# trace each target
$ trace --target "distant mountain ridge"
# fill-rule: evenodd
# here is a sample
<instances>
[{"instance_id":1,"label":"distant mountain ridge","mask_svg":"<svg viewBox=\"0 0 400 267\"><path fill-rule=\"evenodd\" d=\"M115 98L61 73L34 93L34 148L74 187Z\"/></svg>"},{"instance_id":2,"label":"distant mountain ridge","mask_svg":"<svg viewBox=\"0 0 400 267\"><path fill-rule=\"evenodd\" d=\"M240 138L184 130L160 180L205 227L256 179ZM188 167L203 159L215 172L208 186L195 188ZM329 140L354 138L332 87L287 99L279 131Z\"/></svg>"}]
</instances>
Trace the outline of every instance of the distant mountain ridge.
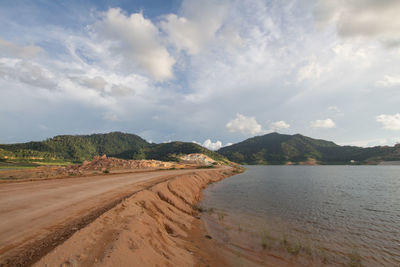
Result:
<instances>
[{"instance_id":1,"label":"distant mountain ridge","mask_svg":"<svg viewBox=\"0 0 400 267\"><path fill-rule=\"evenodd\" d=\"M0 158L39 159L67 160L79 162L86 160L91 160L94 156L106 154L107 156L116 157L127 159L145 159L168 160L177 160L177 155L181 154L198 153L202 153L216 160L226 160L224 157L197 144L184 142L174 142L158 144L149 143L138 135L119 132L112 132L104 134L78 135L61 135L38 142L31 142L15 144L0 145Z\"/></svg>"},{"instance_id":2,"label":"distant mountain ridge","mask_svg":"<svg viewBox=\"0 0 400 267\"><path fill-rule=\"evenodd\" d=\"M191 142L173 142L157 144L149 143L138 135L119 132L113 132L104 134L78 135L61 135L38 142L0 145L0 161L7 161L11 159L33 161L64 161L81 162L85 160L90 160L95 156L106 154L107 156L128 159L153 159L167 161L177 161L180 154L202 153L218 161L230 160L241 164L348 164L374 164L384 161L400 161L400 144L392 147L384 146L365 148L350 146L340 146L333 142L307 137L300 134L290 135L274 133L253 137L232 145L222 148L216 152Z\"/></svg>"},{"instance_id":3,"label":"distant mountain ridge","mask_svg":"<svg viewBox=\"0 0 400 267\"><path fill-rule=\"evenodd\" d=\"M315 139L298 134L290 135L275 133L272 133L261 136L253 137L232 145L221 148L218 152L232 161L243 164L296 164L300 163L335 164L347 164L351 163L358 164L373 164L382 161L391 161L400 160L400 144L393 147L384 146L365 148L350 146L341 146L329 141Z\"/></svg>"}]
</instances>

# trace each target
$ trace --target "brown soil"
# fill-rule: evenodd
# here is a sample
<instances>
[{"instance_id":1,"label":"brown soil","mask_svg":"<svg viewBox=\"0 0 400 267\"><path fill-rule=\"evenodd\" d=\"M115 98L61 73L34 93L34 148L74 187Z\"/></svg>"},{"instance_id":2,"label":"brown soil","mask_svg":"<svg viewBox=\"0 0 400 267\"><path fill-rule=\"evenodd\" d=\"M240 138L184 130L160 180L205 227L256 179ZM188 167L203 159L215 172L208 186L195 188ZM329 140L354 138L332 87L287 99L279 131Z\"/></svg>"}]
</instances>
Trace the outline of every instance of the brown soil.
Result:
<instances>
[{"instance_id":1,"label":"brown soil","mask_svg":"<svg viewBox=\"0 0 400 267\"><path fill-rule=\"evenodd\" d=\"M142 172L148 170L173 169L178 169L193 168L199 166L195 164L188 164L173 162L166 162L155 160L127 160L104 156L96 156L92 161L85 161L81 164L77 165L57 166L43 166L30 169L15 170L11 169L7 170L0 170L0 182L14 182L24 180L29 180L48 179L83 176L98 175L104 173Z\"/></svg>"},{"instance_id":2,"label":"brown soil","mask_svg":"<svg viewBox=\"0 0 400 267\"><path fill-rule=\"evenodd\" d=\"M103 214L100 218L113 214L120 209L140 196L149 194L158 199L163 193L154 193L159 184L176 184L172 181L181 179L192 180L188 177L197 176L216 176L213 178L200 180L200 186L212 179L219 179L228 175L229 171L223 167L218 169L155 171L151 172L107 175L38 181L28 181L16 183L4 183L0 185L0 266L27 266L38 260L47 253L70 237L81 232L86 231L87 225L98 225L98 217ZM112 219L111 227L115 230L125 226L119 215ZM127 212L133 212L124 219L134 217L138 207L136 203ZM110 230L105 224L104 228L100 227L99 231L107 235ZM185 202L181 209L191 209L190 205ZM95 259L99 257L96 253L87 255ZM170 227L165 223L164 231ZM113 244L107 240L106 244ZM196 192L201 190L195 187ZM158 225L153 226L158 230ZM140 205L140 210L144 209ZM58 247L55 251L60 251Z\"/></svg>"},{"instance_id":3,"label":"brown soil","mask_svg":"<svg viewBox=\"0 0 400 267\"><path fill-rule=\"evenodd\" d=\"M223 266L225 262L224 256L206 252L209 248L208 240L204 235L195 205L201 197L201 189L211 182L218 181L233 174L233 169L228 167L221 168L190 171L177 171L180 175L155 184L136 193L100 216L90 224L76 232L67 240L39 260L34 266L204 266L208 265L215 266Z\"/></svg>"}]
</instances>

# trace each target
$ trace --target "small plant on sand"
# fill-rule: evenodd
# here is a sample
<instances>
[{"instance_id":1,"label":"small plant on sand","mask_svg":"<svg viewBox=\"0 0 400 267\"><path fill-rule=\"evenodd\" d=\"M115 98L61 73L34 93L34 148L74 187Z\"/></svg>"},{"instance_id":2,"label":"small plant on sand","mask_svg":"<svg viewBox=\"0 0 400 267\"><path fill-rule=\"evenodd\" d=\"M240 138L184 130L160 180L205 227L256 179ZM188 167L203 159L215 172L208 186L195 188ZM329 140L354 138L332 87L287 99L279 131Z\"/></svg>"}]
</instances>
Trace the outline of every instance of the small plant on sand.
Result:
<instances>
[{"instance_id":1,"label":"small plant on sand","mask_svg":"<svg viewBox=\"0 0 400 267\"><path fill-rule=\"evenodd\" d=\"M261 244L264 250L265 249L270 248L271 246L268 241L265 237L262 237Z\"/></svg>"},{"instance_id":2,"label":"small plant on sand","mask_svg":"<svg viewBox=\"0 0 400 267\"><path fill-rule=\"evenodd\" d=\"M267 231L263 231L261 235L261 247L262 245L263 249L267 249L271 248L274 242L274 238L270 236L268 232Z\"/></svg>"},{"instance_id":3,"label":"small plant on sand","mask_svg":"<svg viewBox=\"0 0 400 267\"><path fill-rule=\"evenodd\" d=\"M109 173L109 169L108 171L107 169L103 171L104 174L108 174Z\"/></svg>"},{"instance_id":4,"label":"small plant on sand","mask_svg":"<svg viewBox=\"0 0 400 267\"><path fill-rule=\"evenodd\" d=\"M299 243L295 244L295 245L290 242L287 238L285 234L284 234L282 239L281 241L281 245L285 250L291 254L296 255L298 255L301 249L302 249L302 245Z\"/></svg>"},{"instance_id":5,"label":"small plant on sand","mask_svg":"<svg viewBox=\"0 0 400 267\"><path fill-rule=\"evenodd\" d=\"M312 256L312 249L309 243L307 243L304 247L303 245L303 249L305 253L309 256Z\"/></svg>"},{"instance_id":6,"label":"small plant on sand","mask_svg":"<svg viewBox=\"0 0 400 267\"><path fill-rule=\"evenodd\" d=\"M356 251L352 251L352 252L348 254L349 260L348 266L353 267L359 267L363 266L361 264L361 258L360 254Z\"/></svg>"},{"instance_id":7,"label":"small plant on sand","mask_svg":"<svg viewBox=\"0 0 400 267\"><path fill-rule=\"evenodd\" d=\"M298 243L290 247L291 248L287 251L290 253L294 255L298 255L302 249L303 248L301 244L298 241Z\"/></svg>"},{"instance_id":8,"label":"small plant on sand","mask_svg":"<svg viewBox=\"0 0 400 267\"><path fill-rule=\"evenodd\" d=\"M286 235L284 234L281 241L281 245L284 247L289 246L290 245L288 240L287 239Z\"/></svg>"},{"instance_id":9,"label":"small plant on sand","mask_svg":"<svg viewBox=\"0 0 400 267\"><path fill-rule=\"evenodd\" d=\"M223 212L218 212L218 220L221 221L224 219L225 215Z\"/></svg>"},{"instance_id":10,"label":"small plant on sand","mask_svg":"<svg viewBox=\"0 0 400 267\"><path fill-rule=\"evenodd\" d=\"M320 249L320 254L322 263L326 264L328 261L327 255L325 249L323 248Z\"/></svg>"}]
</instances>

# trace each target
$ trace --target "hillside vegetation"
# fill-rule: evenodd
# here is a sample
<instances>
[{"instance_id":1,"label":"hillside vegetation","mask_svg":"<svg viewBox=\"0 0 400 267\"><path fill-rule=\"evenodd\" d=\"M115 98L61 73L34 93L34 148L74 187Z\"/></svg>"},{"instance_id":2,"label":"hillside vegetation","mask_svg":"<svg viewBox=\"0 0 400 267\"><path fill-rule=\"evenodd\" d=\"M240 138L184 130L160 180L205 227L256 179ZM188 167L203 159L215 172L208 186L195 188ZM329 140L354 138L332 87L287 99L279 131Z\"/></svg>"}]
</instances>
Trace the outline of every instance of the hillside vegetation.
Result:
<instances>
[{"instance_id":1,"label":"hillside vegetation","mask_svg":"<svg viewBox=\"0 0 400 267\"><path fill-rule=\"evenodd\" d=\"M280 164L312 162L313 161L322 164L347 164L351 163L358 164L373 164L382 161L387 161L400 160L400 144L393 147L384 146L365 148L350 146L340 146L332 142L328 141L310 138L299 134L293 135L289 135L274 133L253 137L236 144L222 148L218 152L232 161L243 164Z\"/></svg>"},{"instance_id":2,"label":"hillside vegetation","mask_svg":"<svg viewBox=\"0 0 400 267\"><path fill-rule=\"evenodd\" d=\"M24 161L28 162L32 161L37 162L66 161L81 162L85 160L91 160L94 156L106 154L107 156L128 159L153 159L167 161L177 161L180 154L199 153L204 154L218 161L227 161L226 158L215 152L209 150L199 145L192 143L180 142L176 142L157 144L152 144L137 135L118 132L103 134L81 135L61 135L39 142L33 142L14 144L0 145L0 158L3 161Z\"/></svg>"},{"instance_id":3,"label":"hillside vegetation","mask_svg":"<svg viewBox=\"0 0 400 267\"><path fill-rule=\"evenodd\" d=\"M195 143L183 142L173 142L157 144L153 144L136 135L118 132L103 134L81 135L61 135L39 142L32 142L16 144L0 145L0 168L15 164L23 166L34 166L40 164L60 164L72 162L81 162L85 160L90 160L95 156L106 154L107 156L125 159L152 159L166 161L178 161L181 154L202 153L217 161L228 162L228 160L242 164L350 164L374 164L383 161L393 161L400 160L400 144L393 147L384 146L365 148L350 146L341 146L329 141L315 139L298 134L294 135L289 135L274 133L253 137L236 144L222 148L218 152L211 151Z\"/></svg>"}]
</instances>

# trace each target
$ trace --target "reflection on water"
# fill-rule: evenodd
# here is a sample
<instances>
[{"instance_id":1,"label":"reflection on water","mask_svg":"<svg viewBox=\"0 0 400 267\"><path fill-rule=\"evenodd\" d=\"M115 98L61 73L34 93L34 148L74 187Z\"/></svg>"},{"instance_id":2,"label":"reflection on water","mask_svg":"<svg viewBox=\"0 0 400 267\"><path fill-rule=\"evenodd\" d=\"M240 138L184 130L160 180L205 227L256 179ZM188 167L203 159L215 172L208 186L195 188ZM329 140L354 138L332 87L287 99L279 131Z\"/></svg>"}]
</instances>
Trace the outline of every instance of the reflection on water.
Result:
<instances>
[{"instance_id":1,"label":"reflection on water","mask_svg":"<svg viewBox=\"0 0 400 267\"><path fill-rule=\"evenodd\" d=\"M323 248L338 262L349 253L355 252L361 256L363 266L400 266L400 166L245 166L249 169L244 173L224 180L204 190L204 198L201 205L206 207L224 211L228 216L231 223L245 226L256 231L267 230L278 235L287 235L295 238L301 242L311 242L314 247Z\"/></svg>"}]
</instances>

